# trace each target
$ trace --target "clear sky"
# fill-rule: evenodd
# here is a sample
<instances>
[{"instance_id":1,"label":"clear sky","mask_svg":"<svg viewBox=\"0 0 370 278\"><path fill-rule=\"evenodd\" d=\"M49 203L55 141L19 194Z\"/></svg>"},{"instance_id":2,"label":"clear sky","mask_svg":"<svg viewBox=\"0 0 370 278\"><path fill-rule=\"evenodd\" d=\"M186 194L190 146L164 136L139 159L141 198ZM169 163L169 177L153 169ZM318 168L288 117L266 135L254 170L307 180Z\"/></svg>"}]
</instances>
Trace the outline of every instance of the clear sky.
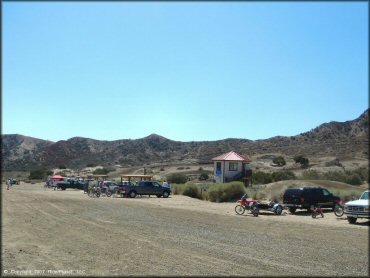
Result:
<instances>
[{"instance_id":1,"label":"clear sky","mask_svg":"<svg viewBox=\"0 0 370 278\"><path fill-rule=\"evenodd\" d=\"M155 133L173 140L184 141L218 140L227 138L266 139L275 136L291 136L308 131L325 122L354 120L368 108L368 59L368 2L259 2L137 2L79 2L75 3L61 2L2 2L2 134L20 134L53 141L64 140L77 136L103 140L136 139Z\"/></svg>"}]
</instances>

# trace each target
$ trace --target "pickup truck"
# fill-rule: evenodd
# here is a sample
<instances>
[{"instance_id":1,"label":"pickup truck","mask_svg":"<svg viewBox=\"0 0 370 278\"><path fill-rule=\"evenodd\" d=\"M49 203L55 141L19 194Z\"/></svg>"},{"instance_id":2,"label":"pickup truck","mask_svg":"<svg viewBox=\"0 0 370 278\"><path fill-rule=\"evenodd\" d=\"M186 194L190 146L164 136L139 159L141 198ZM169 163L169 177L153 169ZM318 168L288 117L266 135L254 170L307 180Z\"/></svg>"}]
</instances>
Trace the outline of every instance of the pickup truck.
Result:
<instances>
[{"instance_id":1,"label":"pickup truck","mask_svg":"<svg viewBox=\"0 0 370 278\"><path fill-rule=\"evenodd\" d=\"M158 198L163 196L164 198L168 198L171 193L171 189L167 187L164 187L157 182L155 181L141 181L136 184L131 183L127 183L120 186L120 192L131 198L135 198L138 195L156 195Z\"/></svg>"},{"instance_id":2,"label":"pickup truck","mask_svg":"<svg viewBox=\"0 0 370 278\"><path fill-rule=\"evenodd\" d=\"M344 213L347 217L347 219L350 224L354 224L357 220L357 218L365 218L370 219L369 210L369 191L367 190L362 193L359 199L359 200L350 201L344 204Z\"/></svg>"},{"instance_id":3,"label":"pickup truck","mask_svg":"<svg viewBox=\"0 0 370 278\"><path fill-rule=\"evenodd\" d=\"M84 190L84 184L86 184L82 181L66 178L62 181L58 181L54 183L54 187L55 185L56 189L58 189L67 190L65 189L70 188Z\"/></svg>"}]
</instances>

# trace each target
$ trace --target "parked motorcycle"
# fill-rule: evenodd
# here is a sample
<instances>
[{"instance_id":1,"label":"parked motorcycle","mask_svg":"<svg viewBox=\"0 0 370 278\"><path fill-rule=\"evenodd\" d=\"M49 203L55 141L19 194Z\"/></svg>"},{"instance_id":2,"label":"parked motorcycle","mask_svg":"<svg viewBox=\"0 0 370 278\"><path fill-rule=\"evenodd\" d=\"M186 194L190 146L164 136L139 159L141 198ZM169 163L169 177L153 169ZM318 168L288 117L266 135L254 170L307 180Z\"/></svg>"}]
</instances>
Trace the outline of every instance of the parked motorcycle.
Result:
<instances>
[{"instance_id":1,"label":"parked motorcycle","mask_svg":"<svg viewBox=\"0 0 370 278\"><path fill-rule=\"evenodd\" d=\"M251 214L256 217L258 216L259 210L256 204L257 204L257 200L247 200L248 196L249 195L245 194L241 197L241 199L236 202L238 203L235 207L235 212L239 215L240 215L244 214L246 210L249 210Z\"/></svg>"},{"instance_id":2,"label":"parked motorcycle","mask_svg":"<svg viewBox=\"0 0 370 278\"><path fill-rule=\"evenodd\" d=\"M320 206L316 206L312 205L310 208L310 209L312 213L312 215L311 213L312 218L316 218L319 215L321 215L322 218L324 218L324 215L322 210Z\"/></svg>"},{"instance_id":3,"label":"parked motorcycle","mask_svg":"<svg viewBox=\"0 0 370 278\"><path fill-rule=\"evenodd\" d=\"M334 214L338 217L339 217L343 216L344 212L344 201L342 200L338 200L340 201L337 201L334 207Z\"/></svg>"},{"instance_id":4,"label":"parked motorcycle","mask_svg":"<svg viewBox=\"0 0 370 278\"><path fill-rule=\"evenodd\" d=\"M89 186L88 195L90 197L95 197L99 198L101 194L101 192L100 187L96 186Z\"/></svg>"},{"instance_id":5,"label":"parked motorcycle","mask_svg":"<svg viewBox=\"0 0 370 278\"><path fill-rule=\"evenodd\" d=\"M273 212L276 215L281 215L283 210L283 207L278 201L274 200L276 201L271 201L267 203L262 203L258 201L257 202L256 204L259 210L264 210Z\"/></svg>"}]
</instances>

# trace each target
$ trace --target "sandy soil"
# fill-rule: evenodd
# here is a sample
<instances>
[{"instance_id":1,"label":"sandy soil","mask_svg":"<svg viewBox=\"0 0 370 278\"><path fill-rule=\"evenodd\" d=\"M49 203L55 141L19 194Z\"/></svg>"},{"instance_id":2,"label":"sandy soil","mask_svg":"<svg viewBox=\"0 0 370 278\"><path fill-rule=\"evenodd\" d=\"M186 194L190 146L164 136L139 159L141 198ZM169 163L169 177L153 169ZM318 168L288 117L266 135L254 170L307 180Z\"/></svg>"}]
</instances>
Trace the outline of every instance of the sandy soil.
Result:
<instances>
[{"instance_id":1,"label":"sandy soil","mask_svg":"<svg viewBox=\"0 0 370 278\"><path fill-rule=\"evenodd\" d=\"M116 198L91 198L77 190L55 191L43 188L41 184L23 184L14 186L8 191L2 185L2 274L20 276L77 276L127 276L131 275L158 276L182 276L186 275L219 276L283 276L335 276L367 276L369 267L368 237L369 221L363 220L351 226L344 217L338 218L330 211L326 212L324 218L311 219L311 215L303 211L292 215L286 212L279 217L267 212L257 217L247 214L241 216L234 214L235 203L213 203L176 195L166 199L154 197L139 197L134 199Z\"/></svg>"}]
</instances>

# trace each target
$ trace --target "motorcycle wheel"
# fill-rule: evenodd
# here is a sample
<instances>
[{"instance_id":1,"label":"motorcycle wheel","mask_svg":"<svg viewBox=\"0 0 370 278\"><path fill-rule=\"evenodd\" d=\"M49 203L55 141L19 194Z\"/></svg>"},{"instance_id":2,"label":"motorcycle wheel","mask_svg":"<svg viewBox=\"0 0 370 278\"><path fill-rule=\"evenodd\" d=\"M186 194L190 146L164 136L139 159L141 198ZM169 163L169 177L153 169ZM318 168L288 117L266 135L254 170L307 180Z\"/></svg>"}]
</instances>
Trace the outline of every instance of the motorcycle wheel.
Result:
<instances>
[{"instance_id":1,"label":"motorcycle wheel","mask_svg":"<svg viewBox=\"0 0 370 278\"><path fill-rule=\"evenodd\" d=\"M236 205L238 206L235 206L235 212L239 215L240 215L244 214L245 210L246 209L242 206L240 205Z\"/></svg>"},{"instance_id":2,"label":"motorcycle wheel","mask_svg":"<svg viewBox=\"0 0 370 278\"><path fill-rule=\"evenodd\" d=\"M338 217L339 217L343 216L344 212L343 207L339 205L336 205L334 209L334 214Z\"/></svg>"},{"instance_id":3,"label":"motorcycle wheel","mask_svg":"<svg viewBox=\"0 0 370 278\"><path fill-rule=\"evenodd\" d=\"M251 209L251 211L254 217L258 217L259 211L259 210L257 206L253 206Z\"/></svg>"},{"instance_id":4,"label":"motorcycle wheel","mask_svg":"<svg viewBox=\"0 0 370 278\"><path fill-rule=\"evenodd\" d=\"M312 218L316 218L316 213L314 212L310 215L312 215Z\"/></svg>"},{"instance_id":5,"label":"motorcycle wheel","mask_svg":"<svg viewBox=\"0 0 370 278\"><path fill-rule=\"evenodd\" d=\"M112 196L112 192L111 191L107 191L106 194L107 197L111 197Z\"/></svg>"},{"instance_id":6,"label":"motorcycle wheel","mask_svg":"<svg viewBox=\"0 0 370 278\"><path fill-rule=\"evenodd\" d=\"M284 209L280 206L277 206L274 212L276 215L281 215L283 210Z\"/></svg>"}]
</instances>

